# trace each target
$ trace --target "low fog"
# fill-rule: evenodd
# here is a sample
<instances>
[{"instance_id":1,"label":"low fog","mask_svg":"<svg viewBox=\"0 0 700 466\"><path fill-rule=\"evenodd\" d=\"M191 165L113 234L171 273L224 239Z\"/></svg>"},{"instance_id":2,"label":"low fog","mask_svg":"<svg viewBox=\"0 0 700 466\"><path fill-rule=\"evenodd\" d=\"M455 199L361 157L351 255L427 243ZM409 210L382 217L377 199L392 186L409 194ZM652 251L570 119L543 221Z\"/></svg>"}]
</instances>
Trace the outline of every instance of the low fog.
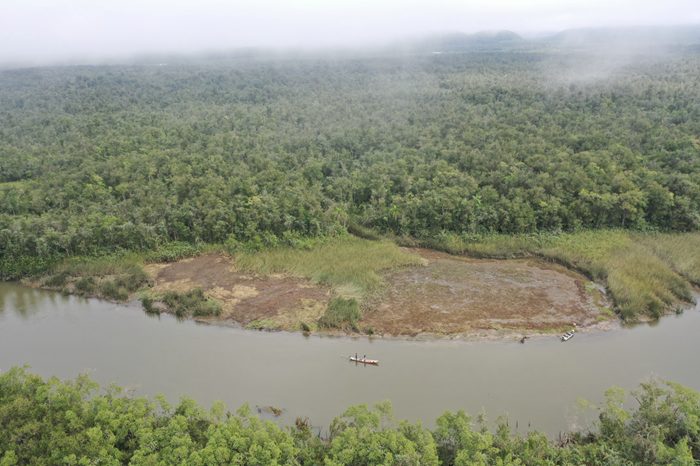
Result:
<instances>
[{"instance_id":1,"label":"low fog","mask_svg":"<svg viewBox=\"0 0 700 466\"><path fill-rule=\"evenodd\" d=\"M58 63L95 63L108 60L118 60L146 54L214 52L250 47L284 49L327 49L337 47L365 47L446 32L474 33L479 31L510 30L527 37L538 37L571 28L612 27L688 24L700 23L700 10L696 0L552 0L293 0L196 0L3 0L0 4L0 64L32 65Z\"/></svg>"}]
</instances>

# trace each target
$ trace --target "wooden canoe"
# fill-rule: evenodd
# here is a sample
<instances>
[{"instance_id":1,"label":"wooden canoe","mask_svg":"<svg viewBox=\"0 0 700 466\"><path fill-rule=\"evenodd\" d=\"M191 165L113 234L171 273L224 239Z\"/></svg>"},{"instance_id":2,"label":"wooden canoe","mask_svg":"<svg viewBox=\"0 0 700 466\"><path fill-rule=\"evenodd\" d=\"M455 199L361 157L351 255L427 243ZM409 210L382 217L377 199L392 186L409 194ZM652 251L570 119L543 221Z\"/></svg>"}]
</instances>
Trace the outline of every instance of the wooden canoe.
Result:
<instances>
[{"instance_id":1,"label":"wooden canoe","mask_svg":"<svg viewBox=\"0 0 700 466\"><path fill-rule=\"evenodd\" d=\"M349 359L352 362L365 364L378 365L379 361L377 360L362 358L350 356Z\"/></svg>"}]
</instances>

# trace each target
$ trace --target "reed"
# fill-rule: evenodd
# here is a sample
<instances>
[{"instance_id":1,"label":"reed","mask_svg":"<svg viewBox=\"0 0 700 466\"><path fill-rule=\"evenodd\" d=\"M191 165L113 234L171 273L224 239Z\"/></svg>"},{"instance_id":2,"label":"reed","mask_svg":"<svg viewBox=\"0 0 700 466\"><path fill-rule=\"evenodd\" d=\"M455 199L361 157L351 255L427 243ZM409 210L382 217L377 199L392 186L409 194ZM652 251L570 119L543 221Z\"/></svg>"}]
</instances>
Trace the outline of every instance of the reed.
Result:
<instances>
[{"instance_id":1,"label":"reed","mask_svg":"<svg viewBox=\"0 0 700 466\"><path fill-rule=\"evenodd\" d=\"M118 301L126 301L131 294L149 283L149 278L142 266L143 261L140 255L133 253L125 253L97 257L89 256L77 256L66 259L54 266L50 273L44 276L40 281L41 285L45 287L61 289L68 292L86 296L96 296Z\"/></svg>"},{"instance_id":2,"label":"reed","mask_svg":"<svg viewBox=\"0 0 700 466\"><path fill-rule=\"evenodd\" d=\"M659 234L643 237L641 238L643 242L653 249L657 255L672 266L675 271L697 286L700 286L700 233L687 233Z\"/></svg>"},{"instance_id":3,"label":"reed","mask_svg":"<svg viewBox=\"0 0 700 466\"><path fill-rule=\"evenodd\" d=\"M281 273L308 279L315 283L332 287L339 296L363 300L366 296L379 289L383 283L381 272L399 267L418 264L422 262L419 257L402 250L391 241L372 241L350 236L341 236L319 240L315 246L309 249L282 247L256 252L241 252L235 255L236 265L239 269L265 275Z\"/></svg>"}]
</instances>

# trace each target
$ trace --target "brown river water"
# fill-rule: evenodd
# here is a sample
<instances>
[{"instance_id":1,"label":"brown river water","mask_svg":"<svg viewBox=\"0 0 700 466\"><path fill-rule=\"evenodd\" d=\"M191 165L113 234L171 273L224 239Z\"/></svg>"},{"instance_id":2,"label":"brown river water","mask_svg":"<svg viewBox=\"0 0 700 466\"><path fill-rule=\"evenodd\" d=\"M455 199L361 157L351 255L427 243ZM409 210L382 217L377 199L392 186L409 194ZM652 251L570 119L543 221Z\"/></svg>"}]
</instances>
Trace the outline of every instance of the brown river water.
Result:
<instances>
[{"instance_id":1,"label":"brown river water","mask_svg":"<svg viewBox=\"0 0 700 466\"><path fill-rule=\"evenodd\" d=\"M700 390L700 364L696 361L700 348L700 305L687 310L682 315L665 317L657 324L597 333L579 334L564 344L556 336L536 338L523 344L513 341L411 341L358 338L306 337L299 334L259 332L180 321L169 315L154 317L145 314L138 305L121 305L0 283L0 370L26 363L36 374L69 378L85 372L102 384L114 383L134 389L136 394L152 396L161 392L173 402L186 394L206 406L219 399L232 410L247 402L251 406L275 406L285 410L279 420L288 425L298 416L308 417L314 425L324 428L349 405L391 400L397 417L431 425L443 411L463 409L474 416L484 410L490 420L504 414L520 433L533 428L554 435L563 430L586 429L595 413L580 407L579 399L599 402L605 390L614 385L630 389L652 377L672 380ZM354 353L381 360L378 367L351 364L346 358Z\"/></svg>"}]
</instances>

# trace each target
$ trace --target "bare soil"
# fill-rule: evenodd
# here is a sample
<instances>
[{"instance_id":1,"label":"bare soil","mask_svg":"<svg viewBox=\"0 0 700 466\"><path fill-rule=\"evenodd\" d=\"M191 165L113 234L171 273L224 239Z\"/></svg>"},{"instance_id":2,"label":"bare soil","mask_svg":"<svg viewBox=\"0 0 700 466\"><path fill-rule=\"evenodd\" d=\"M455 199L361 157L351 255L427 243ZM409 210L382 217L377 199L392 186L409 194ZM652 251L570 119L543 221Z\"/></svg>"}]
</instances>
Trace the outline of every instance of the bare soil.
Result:
<instances>
[{"instance_id":1,"label":"bare soil","mask_svg":"<svg viewBox=\"0 0 700 466\"><path fill-rule=\"evenodd\" d=\"M388 287L384 293L371 302L362 319L361 326L380 334L399 336L414 336L422 334L451 335L486 335L490 333L521 334L536 334L570 329L575 324L580 328L595 326L609 319L609 313L604 312L607 302L604 293L584 277L561 266L534 259L510 260L487 260L459 257L428 250L413 250L427 260L427 265L398 270L386 276Z\"/></svg>"},{"instance_id":2,"label":"bare soil","mask_svg":"<svg viewBox=\"0 0 700 466\"><path fill-rule=\"evenodd\" d=\"M567 330L575 323L579 329L604 326L611 319L605 294L585 277L562 266L535 259L507 260L488 260L465 258L423 249L410 250L425 259L425 265L398 269L385 275L386 290L366 303L360 328L384 336L449 336L454 337L531 335ZM285 276L256 276L237 271L231 258L215 253L168 264L149 264L146 269L153 279L155 292L186 291L199 287L222 304L223 315L210 321L221 323L234 323L253 328L300 330L303 323L312 329L323 314L332 295L332 290L312 284L306 280Z\"/></svg>"},{"instance_id":3,"label":"bare soil","mask_svg":"<svg viewBox=\"0 0 700 466\"><path fill-rule=\"evenodd\" d=\"M312 324L322 315L330 298L330 290L310 284L308 281L284 276L270 276L264 277L245 274L236 270L232 260L226 256L215 254L209 254L172 263L147 265L145 269L154 280L153 292L159 293L170 291L184 292L199 287L209 296L219 301L222 306L222 315L217 319L231 321L245 326L262 320L266 321L266 327L294 330L303 322Z\"/></svg>"}]
</instances>

